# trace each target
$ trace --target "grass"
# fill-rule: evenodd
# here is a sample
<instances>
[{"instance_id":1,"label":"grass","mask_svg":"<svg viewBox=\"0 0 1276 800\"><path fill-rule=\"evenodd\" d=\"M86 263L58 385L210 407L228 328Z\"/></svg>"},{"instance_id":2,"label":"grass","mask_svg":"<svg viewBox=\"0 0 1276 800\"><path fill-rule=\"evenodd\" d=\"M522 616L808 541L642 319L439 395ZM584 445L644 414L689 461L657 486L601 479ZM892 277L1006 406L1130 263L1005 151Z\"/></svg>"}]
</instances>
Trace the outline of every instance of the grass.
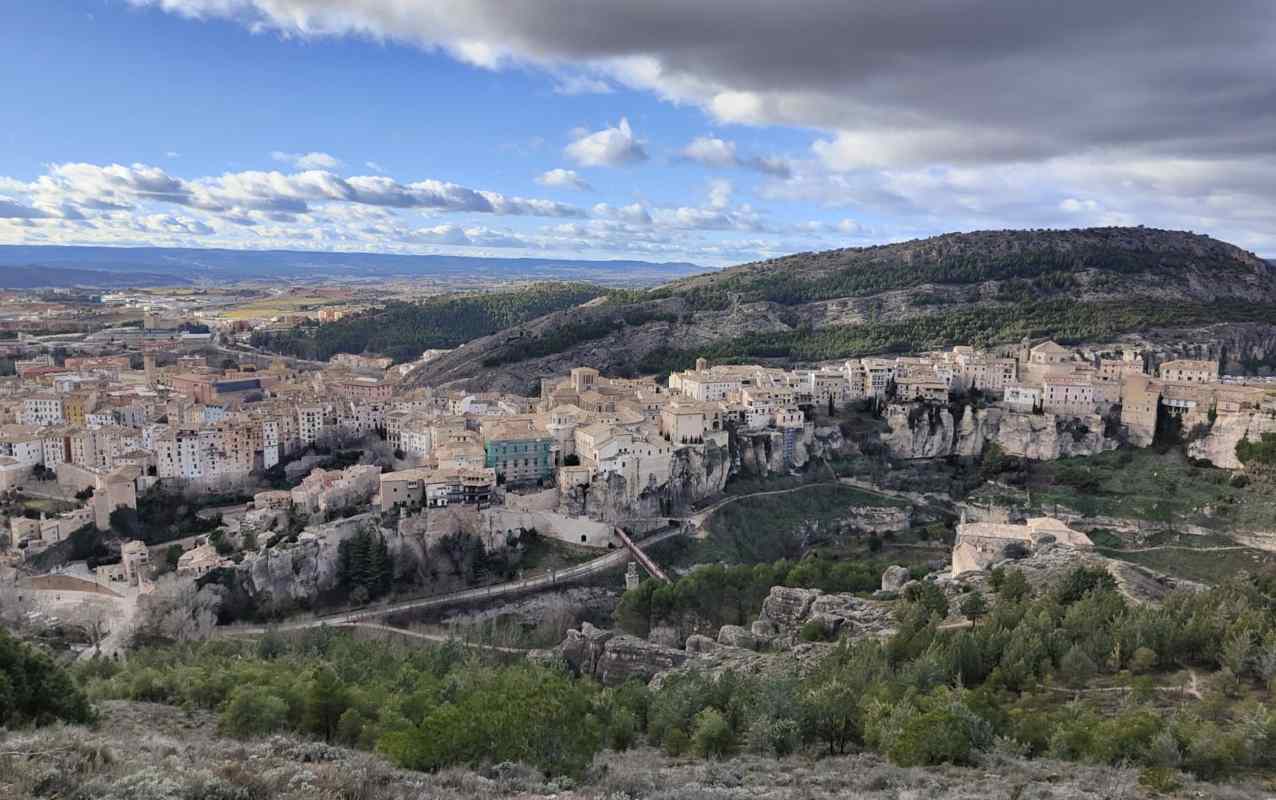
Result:
<instances>
[{"instance_id":1,"label":"grass","mask_svg":"<svg viewBox=\"0 0 1276 800\"><path fill-rule=\"evenodd\" d=\"M1192 465L1177 447L1162 452L1155 448L1117 450L1093 456L1061 459L1053 462L1029 463L1027 489L1033 512L1050 514L1059 506L1092 517L1102 516L1143 521L1158 527L1174 524L1191 524L1214 530L1276 528L1276 485L1253 478L1244 486L1236 486L1233 471ZM994 492L1005 495L1004 490L993 488Z\"/></svg>"},{"instance_id":2,"label":"grass","mask_svg":"<svg viewBox=\"0 0 1276 800\"><path fill-rule=\"evenodd\" d=\"M561 569L585 562L600 555L600 551L593 548L584 548L545 536L536 536L531 538L523 553L518 566L526 572L541 571L552 569Z\"/></svg>"},{"instance_id":3,"label":"grass","mask_svg":"<svg viewBox=\"0 0 1276 800\"><path fill-rule=\"evenodd\" d=\"M907 508L909 504L903 500L875 495L850 486L813 484L806 488L781 494L746 497L723 506L710 516L706 524L707 537L694 542L678 556L678 563L760 563L799 558L814 545L824 540L840 540L844 538L844 523L856 508L869 507Z\"/></svg>"},{"instance_id":4,"label":"grass","mask_svg":"<svg viewBox=\"0 0 1276 800\"><path fill-rule=\"evenodd\" d=\"M1244 571L1257 575L1276 576L1276 554L1251 548L1237 550L1192 552L1177 550L1166 550L1143 552L1102 551L1105 555L1177 577L1209 584L1218 584Z\"/></svg>"}]
</instances>

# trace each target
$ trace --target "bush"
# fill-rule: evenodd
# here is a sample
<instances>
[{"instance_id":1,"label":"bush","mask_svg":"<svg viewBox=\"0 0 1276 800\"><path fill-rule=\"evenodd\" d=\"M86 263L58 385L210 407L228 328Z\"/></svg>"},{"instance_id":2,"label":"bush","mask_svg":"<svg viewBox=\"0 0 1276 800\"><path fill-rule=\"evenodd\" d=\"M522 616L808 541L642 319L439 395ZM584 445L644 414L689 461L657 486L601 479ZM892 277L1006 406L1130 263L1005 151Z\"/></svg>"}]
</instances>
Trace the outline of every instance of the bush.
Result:
<instances>
[{"instance_id":1,"label":"bush","mask_svg":"<svg viewBox=\"0 0 1276 800\"><path fill-rule=\"evenodd\" d=\"M0 628L0 728L47 724L56 720L81 724L91 722L95 715L84 692L74 685L69 674L46 655L19 641Z\"/></svg>"},{"instance_id":2,"label":"bush","mask_svg":"<svg viewBox=\"0 0 1276 800\"><path fill-rule=\"evenodd\" d=\"M252 686L241 686L236 689L221 716L220 725L223 732L233 736L245 737L266 735L284 729L287 723L288 707L284 701L267 690Z\"/></svg>"},{"instance_id":3,"label":"bush","mask_svg":"<svg viewBox=\"0 0 1276 800\"><path fill-rule=\"evenodd\" d=\"M1059 668L1060 675L1064 682L1074 688L1082 688L1095 675L1097 668L1093 660L1079 646L1074 644L1067 652L1060 661Z\"/></svg>"},{"instance_id":4,"label":"bush","mask_svg":"<svg viewBox=\"0 0 1276 800\"><path fill-rule=\"evenodd\" d=\"M668 755L672 757L678 757L686 753L690 746L690 742L685 732L678 728L670 728L665 733L661 741L662 750Z\"/></svg>"},{"instance_id":5,"label":"bush","mask_svg":"<svg viewBox=\"0 0 1276 800\"><path fill-rule=\"evenodd\" d=\"M799 636L802 641L809 642L814 642L825 641L827 638L827 631L825 625L817 619L811 619L804 623L799 630Z\"/></svg>"},{"instance_id":6,"label":"bush","mask_svg":"<svg viewBox=\"0 0 1276 800\"><path fill-rule=\"evenodd\" d=\"M1140 771L1138 782L1139 786L1155 794L1170 794L1176 792L1181 786L1178 771L1170 768L1162 767L1148 767Z\"/></svg>"},{"instance_id":7,"label":"bush","mask_svg":"<svg viewBox=\"0 0 1276 800\"><path fill-rule=\"evenodd\" d=\"M628 750L635 742L637 738L638 726L637 719L633 713L621 708L614 713L607 728L608 744L613 751L622 752Z\"/></svg>"},{"instance_id":8,"label":"bush","mask_svg":"<svg viewBox=\"0 0 1276 800\"><path fill-rule=\"evenodd\" d=\"M925 766L941 764L970 765L975 763L978 753L991 746L993 739L991 726L960 702L953 702L930 711L912 716L905 724L888 751L890 758L901 766Z\"/></svg>"},{"instance_id":9,"label":"bush","mask_svg":"<svg viewBox=\"0 0 1276 800\"><path fill-rule=\"evenodd\" d=\"M733 750L733 735L727 721L720 712L712 708L707 708L697 714L692 742L693 751L702 758L726 758Z\"/></svg>"},{"instance_id":10,"label":"bush","mask_svg":"<svg viewBox=\"0 0 1276 800\"><path fill-rule=\"evenodd\" d=\"M1008 569L1005 573L998 592L999 596L1005 600L1014 602L1031 597L1031 588L1023 572L1018 569Z\"/></svg>"},{"instance_id":11,"label":"bush","mask_svg":"<svg viewBox=\"0 0 1276 800\"><path fill-rule=\"evenodd\" d=\"M1158 661L1157 655L1155 651L1147 647L1140 647L1136 649L1130 661L1130 670L1136 674L1140 674L1148 672L1155 668Z\"/></svg>"}]
</instances>

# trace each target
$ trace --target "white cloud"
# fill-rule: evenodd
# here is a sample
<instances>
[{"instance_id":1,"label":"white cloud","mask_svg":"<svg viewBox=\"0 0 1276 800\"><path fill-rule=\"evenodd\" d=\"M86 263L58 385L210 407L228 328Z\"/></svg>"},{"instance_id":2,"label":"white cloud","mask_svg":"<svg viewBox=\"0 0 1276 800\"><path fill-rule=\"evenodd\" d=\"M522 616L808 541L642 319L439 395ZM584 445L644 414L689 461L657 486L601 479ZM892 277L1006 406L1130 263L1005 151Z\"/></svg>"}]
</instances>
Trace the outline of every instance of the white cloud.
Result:
<instances>
[{"instance_id":1,"label":"white cloud","mask_svg":"<svg viewBox=\"0 0 1276 800\"><path fill-rule=\"evenodd\" d=\"M622 117L617 125L591 133L581 132L577 139L564 148L566 155L581 166L617 166L639 162L648 159L644 143L635 137L627 119Z\"/></svg>"},{"instance_id":2,"label":"white cloud","mask_svg":"<svg viewBox=\"0 0 1276 800\"><path fill-rule=\"evenodd\" d=\"M365 161L365 166L372 171L379 174L383 174L387 172L385 168L377 162L373 161Z\"/></svg>"},{"instance_id":3,"label":"white cloud","mask_svg":"<svg viewBox=\"0 0 1276 800\"><path fill-rule=\"evenodd\" d=\"M788 161L776 156L765 157L755 156L746 158L738 155L736 144L732 141L710 136L702 136L696 138L679 153L681 158L715 168L740 168L752 170L775 177L787 177L792 173Z\"/></svg>"},{"instance_id":4,"label":"white cloud","mask_svg":"<svg viewBox=\"0 0 1276 800\"><path fill-rule=\"evenodd\" d=\"M554 86L554 93L569 96L596 94L610 94L615 90L610 83L599 78L580 74L569 74L557 76Z\"/></svg>"},{"instance_id":5,"label":"white cloud","mask_svg":"<svg viewBox=\"0 0 1276 800\"><path fill-rule=\"evenodd\" d=\"M719 138L703 136L695 139L680 152L682 157L705 165L719 167L731 167L736 166L738 158L736 152L736 147L733 142Z\"/></svg>"},{"instance_id":6,"label":"white cloud","mask_svg":"<svg viewBox=\"0 0 1276 800\"><path fill-rule=\"evenodd\" d=\"M590 190L590 186L576 171L567 169L557 168L545 172L535 179L537 183L549 187L568 188L580 190Z\"/></svg>"},{"instance_id":7,"label":"white cloud","mask_svg":"<svg viewBox=\"0 0 1276 800\"><path fill-rule=\"evenodd\" d=\"M343 162L326 152L290 153L275 150L271 155L274 160L290 164L298 169L307 170L333 170L341 167Z\"/></svg>"},{"instance_id":8,"label":"white cloud","mask_svg":"<svg viewBox=\"0 0 1276 800\"><path fill-rule=\"evenodd\" d=\"M723 179L716 179L710 182L709 193L709 205L711 208L722 209L729 206L734 187L731 182Z\"/></svg>"}]
</instances>

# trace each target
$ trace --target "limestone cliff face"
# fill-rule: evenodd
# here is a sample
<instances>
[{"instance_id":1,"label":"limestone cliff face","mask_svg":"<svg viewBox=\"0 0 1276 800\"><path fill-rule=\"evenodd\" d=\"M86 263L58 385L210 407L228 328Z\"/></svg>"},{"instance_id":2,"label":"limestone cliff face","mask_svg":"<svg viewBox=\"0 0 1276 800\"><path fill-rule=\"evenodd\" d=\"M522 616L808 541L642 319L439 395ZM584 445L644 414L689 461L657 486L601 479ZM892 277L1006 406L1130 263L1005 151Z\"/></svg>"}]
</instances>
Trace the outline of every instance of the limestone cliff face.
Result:
<instances>
[{"instance_id":1,"label":"limestone cliff face","mask_svg":"<svg viewBox=\"0 0 1276 800\"><path fill-rule=\"evenodd\" d=\"M730 435L730 445L734 470L741 474L762 478L786 473L792 468L801 469L813 460L825 459L854 454L855 447L844 438L838 426L815 426L809 423L798 433L787 463L784 445L785 437L784 432L771 430L754 432L733 430Z\"/></svg>"},{"instance_id":2,"label":"limestone cliff face","mask_svg":"<svg viewBox=\"0 0 1276 800\"><path fill-rule=\"evenodd\" d=\"M891 404L883 415L889 429L881 438L893 457L904 459L937 458L951 455L976 456L982 452L986 444L995 443L1007 454L1038 460L1051 460L1066 456L1090 455L1116 448L1119 442L1105 436L1104 420L1098 415L1073 417L1015 412L998 408L976 409L967 405L956 422L949 407L918 404Z\"/></svg>"},{"instance_id":3,"label":"limestone cliff face","mask_svg":"<svg viewBox=\"0 0 1276 800\"><path fill-rule=\"evenodd\" d=\"M617 522L628 519L678 515L688 510L694 503L723 491L728 477L732 472L732 460L727 449L707 441L703 446L681 448L674 451L669 480L663 484L643 487L636 492L631 491L624 476L612 473L587 485L560 486L559 511L570 516L585 516L602 521Z\"/></svg>"},{"instance_id":4,"label":"limestone cliff face","mask_svg":"<svg viewBox=\"0 0 1276 800\"><path fill-rule=\"evenodd\" d=\"M1240 469L1244 466L1236 456L1236 446L1241 440L1260 441L1264 433L1276 433L1276 417L1260 411L1247 411L1235 413L1219 413L1213 423L1206 426L1204 435L1189 441L1186 453L1193 458L1206 459L1218 467L1228 469Z\"/></svg>"},{"instance_id":5,"label":"limestone cliff face","mask_svg":"<svg viewBox=\"0 0 1276 800\"><path fill-rule=\"evenodd\" d=\"M306 606L318 595L335 587L337 575L337 553L340 542L351 537L370 520L370 515L360 515L311 529L295 544L264 549L254 556L245 559L237 568L240 588L261 608Z\"/></svg>"},{"instance_id":6,"label":"limestone cliff face","mask_svg":"<svg viewBox=\"0 0 1276 800\"><path fill-rule=\"evenodd\" d=\"M1117 448L1119 442L1115 439L1106 437L1104 419L1098 415L1074 417L1061 417L1050 414L1032 414L1008 412L1002 416L995 440L1005 453L1037 460L1052 460L1062 457L1092 455Z\"/></svg>"},{"instance_id":7,"label":"limestone cliff face","mask_svg":"<svg viewBox=\"0 0 1276 800\"><path fill-rule=\"evenodd\" d=\"M917 404L893 404L887 407L884 417L890 431L883 436L883 442L894 457L904 459L935 458L950 455L954 452L955 427L951 412L946 407Z\"/></svg>"}]
</instances>

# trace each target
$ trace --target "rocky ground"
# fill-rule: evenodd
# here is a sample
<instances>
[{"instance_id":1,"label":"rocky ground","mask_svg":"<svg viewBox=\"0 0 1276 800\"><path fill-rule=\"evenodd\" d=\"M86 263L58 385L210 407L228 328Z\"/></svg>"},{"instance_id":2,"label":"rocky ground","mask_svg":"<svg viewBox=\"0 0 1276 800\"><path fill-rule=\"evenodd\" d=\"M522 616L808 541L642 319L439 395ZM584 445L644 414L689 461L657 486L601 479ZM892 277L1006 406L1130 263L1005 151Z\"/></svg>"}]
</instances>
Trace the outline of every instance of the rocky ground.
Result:
<instances>
[{"instance_id":1,"label":"rocky ground","mask_svg":"<svg viewBox=\"0 0 1276 800\"><path fill-rule=\"evenodd\" d=\"M649 748L600 755L581 781L547 779L531 768L506 764L478 771L452 769L429 775L398 770L374 755L285 736L243 741L218 736L213 717L150 704L112 702L101 705L102 719L96 728L56 727L0 735L0 796L10 800L33 798L72 798L81 800L383 800L537 797L682 800L747 797L774 800L846 797L885 800L940 797L965 800L1177 797L1232 799L1270 797L1272 791L1256 784L1202 785L1185 777L1178 791L1155 796L1138 785L1137 771L992 755L977 768L904 769L869 754L829 757L797 756L782 760L745 755L712 762L670 758Z\"/></svg>"}]
</instances>

